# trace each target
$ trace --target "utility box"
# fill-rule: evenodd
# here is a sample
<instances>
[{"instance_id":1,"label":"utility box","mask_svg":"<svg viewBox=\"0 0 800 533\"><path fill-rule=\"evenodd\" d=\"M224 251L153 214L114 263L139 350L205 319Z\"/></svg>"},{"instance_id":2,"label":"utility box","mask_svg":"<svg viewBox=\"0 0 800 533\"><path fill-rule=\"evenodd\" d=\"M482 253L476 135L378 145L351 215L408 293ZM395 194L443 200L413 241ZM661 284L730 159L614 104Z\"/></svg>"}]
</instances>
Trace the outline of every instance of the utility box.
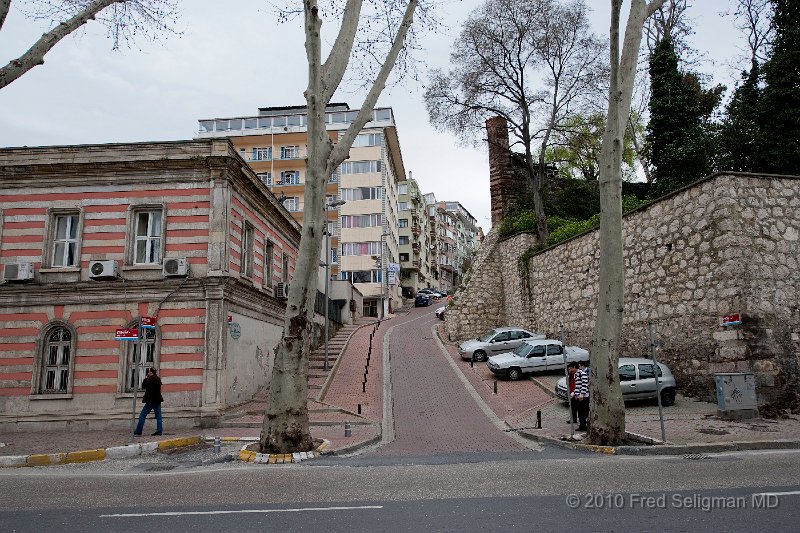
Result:
<instances>
[{"instance_id":1,"label":"utility box","mask_svg":"<svg viewBox=\"0 0 800 533\"><path fill-rule=\"evenodd\" d=\"M718 409L717 413L720 418L731 420L754 418L758 417L758 413L754 373L715 373Z\"/></svg>"}]
</instances>

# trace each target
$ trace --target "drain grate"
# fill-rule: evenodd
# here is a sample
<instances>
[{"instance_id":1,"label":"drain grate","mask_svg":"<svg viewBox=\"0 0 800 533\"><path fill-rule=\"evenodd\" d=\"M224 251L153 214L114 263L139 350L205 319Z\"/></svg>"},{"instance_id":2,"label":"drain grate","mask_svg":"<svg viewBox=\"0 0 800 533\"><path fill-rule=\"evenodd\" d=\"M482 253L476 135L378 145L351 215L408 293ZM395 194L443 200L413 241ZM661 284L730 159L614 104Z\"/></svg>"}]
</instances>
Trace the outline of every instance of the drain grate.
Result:
<instances>
[{"instance_id":1,"label":"drain grate","mask_svg":"<svg viewBox=\"0 0 800 533\"><path fill-rule=\"evenodd\" d=\"M683 458L689 460L696 460L707 459L710 457L709 456L699 453L701 454L685 454L684 453Z\"/></svg>"}]
</instances>

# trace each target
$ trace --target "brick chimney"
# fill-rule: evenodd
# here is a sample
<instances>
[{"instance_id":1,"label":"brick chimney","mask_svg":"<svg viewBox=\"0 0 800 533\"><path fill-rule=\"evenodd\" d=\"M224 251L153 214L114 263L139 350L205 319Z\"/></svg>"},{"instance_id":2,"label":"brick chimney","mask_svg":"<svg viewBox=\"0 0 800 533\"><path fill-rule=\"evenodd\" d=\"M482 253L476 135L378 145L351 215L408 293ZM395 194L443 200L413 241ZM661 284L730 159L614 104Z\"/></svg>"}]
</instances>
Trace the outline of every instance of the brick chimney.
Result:
<instances>
[{"instance_id":1,"label":"brick chimney","mask_svg":"<svg viewBox=\"0 0 800 533\"><path fill-rule=\"evenodd\" d=\"M519 184L512 166L507 123L503 117L497 116L491 118L486 121L487 136L489 153L490 178L491 216L492 227L498 225L504 216L509 210L518 193Z\"/></svg>"}]
</instances>

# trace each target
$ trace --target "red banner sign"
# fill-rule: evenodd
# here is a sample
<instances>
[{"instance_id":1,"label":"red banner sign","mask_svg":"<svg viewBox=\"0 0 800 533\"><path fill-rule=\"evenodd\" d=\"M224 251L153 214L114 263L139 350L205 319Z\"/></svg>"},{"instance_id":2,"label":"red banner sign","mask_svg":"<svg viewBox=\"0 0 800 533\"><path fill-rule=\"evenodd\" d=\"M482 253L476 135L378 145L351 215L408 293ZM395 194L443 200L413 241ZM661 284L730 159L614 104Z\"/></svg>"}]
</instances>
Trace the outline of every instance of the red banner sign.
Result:
<instances>
[{"instance_id":1,"label":"red banner sign","mask_svg":"<svg viewBox=\"0 0 800 533\"><path fill-rule=\"evenodd\" d=\"M733 313L728 315L724 315L722 321L722 325L725 326L736 325L741 324L741 319L739 313Z\"/></svg>"},{"instance_id":2,"label":"red banner sign","mask_svg":"<svg viewBox=\"0 0 800 533\"><path fill-rule=\"evenodd\" d=\"M156 322L156 318L154 317L141 317L140 323L142 328L155 328Z\"/></svg>"}]
</instances>

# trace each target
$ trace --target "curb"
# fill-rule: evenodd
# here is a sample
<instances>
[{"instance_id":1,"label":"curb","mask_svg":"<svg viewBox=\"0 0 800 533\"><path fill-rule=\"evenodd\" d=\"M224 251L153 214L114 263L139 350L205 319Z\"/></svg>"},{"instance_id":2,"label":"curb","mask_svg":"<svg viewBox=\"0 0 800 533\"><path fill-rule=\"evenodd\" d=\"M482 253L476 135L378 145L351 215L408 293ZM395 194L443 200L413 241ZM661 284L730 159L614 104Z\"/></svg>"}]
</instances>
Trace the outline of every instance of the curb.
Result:
<instances>
[{"instance_id":1,"label":"curb","mask_svg":"<svg viewBox=\"0 0 800 533\"><path fill-rule=\"evenodd\" d=\"M318 446L315 450L307 452L296 452L288 454L265 454L252 451L246 448L252 444L247 444L242 447L239 453L238 459L243 462L272 465L273 464L283 464L300 463L305 460L311 459L321 456L330 445L330 441L323 439L323 443Z\"/></svg>"},{"instance_id":2,"label":"curb","mask_svg":"<svg viewBox=\"0 0 800 533\"><path fill-rule=\"evenodd\" d=\"M113 447L62 453L21 455L17 456L0 456L0 467L22 467L51 466L99 461L110 459L130 458L139 455L143 455L171 449L194 445L204 441L202 436L191 436L144 443L132 444Z\"/></svg>"},{"instance_id":3,"label":"curb","mask_svg":"<svg viewBox=\"0 0 800 533\"><path fill-rule=\"evenodd\" d=\"M525 431L516 431L519 435L527 439L543 443L549 443L563 448L611 455L653 456L666 455L692 455L706 453L718 453L740 451L780 449L800 449L800 440L750 441L743 441L735 442L674 445L657 444L642 446L623 445L619 446L604 446L585 444L563 440L543 435L539 435ZM628 436L635 439L635 433Z\"/></svg>"}]
</instances>

